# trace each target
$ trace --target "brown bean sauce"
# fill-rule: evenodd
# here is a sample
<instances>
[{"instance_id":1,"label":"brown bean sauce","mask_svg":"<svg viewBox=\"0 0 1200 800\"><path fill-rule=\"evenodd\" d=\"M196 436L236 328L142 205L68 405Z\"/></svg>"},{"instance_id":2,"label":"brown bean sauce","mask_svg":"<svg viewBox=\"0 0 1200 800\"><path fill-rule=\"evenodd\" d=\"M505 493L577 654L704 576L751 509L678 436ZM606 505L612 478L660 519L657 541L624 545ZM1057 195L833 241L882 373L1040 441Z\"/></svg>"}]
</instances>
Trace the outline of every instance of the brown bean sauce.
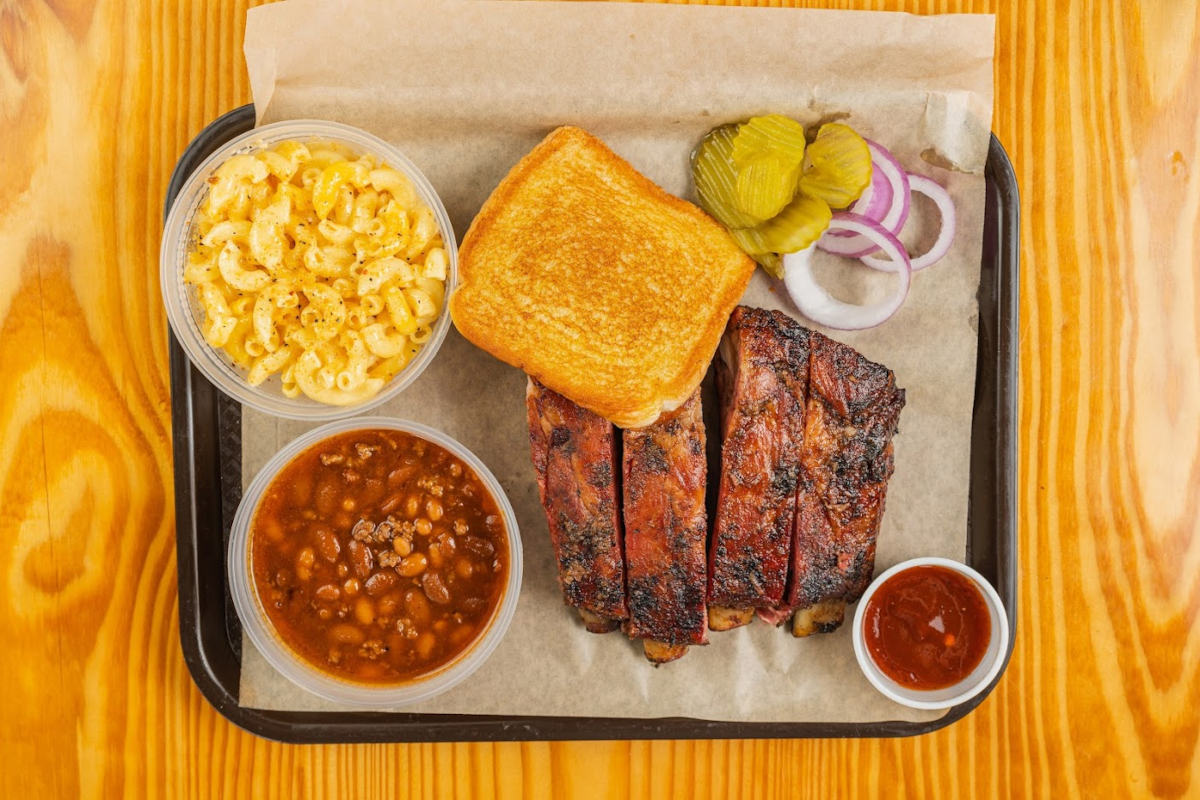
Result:
<instances>
[{"instance_id":1,"label":"brown bean sauce","mask_svg":"<svg viewBox=\"0 0 1200 800\"><path fill-rule=\"evenodd\" d=\"M408 433L384 428L337 434L304 451L285 466L268 487L255 512L251 530L252 573L259 598L282 641L299 656L324 671L351 680L374 683L402 683L437 669L468 649L490 622L503 594L509 567L507 533L495 500L472 469L443 448Z\"/></svg>"},{"instance_id":2,"label":"brown bean sauce","mask_svg":"<svg viewBox=\"0 0 1200 800\"><path fill-rule=\"evenodd\" d=\"M906 569L890 577L872 595L865 610L863 632L869 653L882 671L903 686L921 690L933 690L951 686L969 675L981 661L988 648L991 632L991 620L986 600L972 581L958 572L936 565L924 565Z\"/></svg>"}]
</instances>

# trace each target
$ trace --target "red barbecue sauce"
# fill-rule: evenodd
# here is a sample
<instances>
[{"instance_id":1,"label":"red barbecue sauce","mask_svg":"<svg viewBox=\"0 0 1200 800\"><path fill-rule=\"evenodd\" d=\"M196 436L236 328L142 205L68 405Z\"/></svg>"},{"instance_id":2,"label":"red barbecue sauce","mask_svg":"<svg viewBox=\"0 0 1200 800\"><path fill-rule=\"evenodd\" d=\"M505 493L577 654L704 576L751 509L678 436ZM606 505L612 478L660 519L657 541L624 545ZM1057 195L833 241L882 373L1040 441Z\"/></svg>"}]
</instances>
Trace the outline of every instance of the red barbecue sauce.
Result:
<instances>
[{"instance_id":1,"label":"red barbecue sauce","mask_svg":"<svg viewBox=\"0 0 1200 800\"><path fill-rule=\"evenodd\" d=\"M868 651L881 671L905 687L920 690L935 690L954 685L972 672L987 651L991 632L989 609L981 592L968 577L942 566L925 565L909 568L887 579L870 598L865 613L864 636Z\"/></svg>"}]
</instances>

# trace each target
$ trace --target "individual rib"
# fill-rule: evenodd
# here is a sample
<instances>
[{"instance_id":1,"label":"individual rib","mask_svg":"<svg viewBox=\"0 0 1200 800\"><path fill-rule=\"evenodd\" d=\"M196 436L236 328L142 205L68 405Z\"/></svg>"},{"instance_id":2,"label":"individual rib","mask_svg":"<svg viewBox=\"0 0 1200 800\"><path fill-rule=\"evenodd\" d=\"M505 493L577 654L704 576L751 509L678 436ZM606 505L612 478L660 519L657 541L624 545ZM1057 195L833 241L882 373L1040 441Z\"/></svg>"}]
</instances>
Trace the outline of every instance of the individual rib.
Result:
<instances>
[{"instance_id":1,"label":"individual rib","mask_svg":"<svg viewBox=\"0 0 1200 800\"><path fill-rule=\"evenodd\" d=\"M707 520L705 506L706 475L705 434L699 390L679 408L646 428L623 431L623 484L625 541L629 614L626 630L630 637L643 639L646 658L659 664L682 657L690 646L707 642L705 605Z\"/></svg>"},{"instance_id":2,"label":"individual rib","mask_svg":"<svg viewBox=\"0 0 1200 800\"><path fill-rule=\"evenodd\" d=\"M796 609L791 628L796 636L832 631L842 623L846 604L856 602L872 579L877 534L883 514L888 481L893 471L893 437L905 398L904 390L896 387L893 373L847 346L814 332L811 337L808 399L797 497L790 585L783 610Z\"/></svg>"},{"instance_id":3,"label":"individual rib","mask_svg":"<svg viewBox=\"0 0 1200 800\"><path fill-rule=\"evenodd\" d=\"M756 609L771 610L783 604L788 574L800 450L803 433L809 357L809 332L784 313L739 306L731 317L719 351L718 386L722 403L722 437L721 472L709 567L709 627L722 631L749 622Z\"/></svg>"},{"instance_id":4,"label":"individual rib","mask_svg":"<svg viewBox=\"0 0 1200 800\"><path fill-rule=\"evenodd\" d=\"M588 631L599 633L615 630L627 616L620 513L615 429L609 422L530 379L527 388L527 406L532 458L558 568L558 578L566 604L578 609Z\"/></svg>"}]
</instances>

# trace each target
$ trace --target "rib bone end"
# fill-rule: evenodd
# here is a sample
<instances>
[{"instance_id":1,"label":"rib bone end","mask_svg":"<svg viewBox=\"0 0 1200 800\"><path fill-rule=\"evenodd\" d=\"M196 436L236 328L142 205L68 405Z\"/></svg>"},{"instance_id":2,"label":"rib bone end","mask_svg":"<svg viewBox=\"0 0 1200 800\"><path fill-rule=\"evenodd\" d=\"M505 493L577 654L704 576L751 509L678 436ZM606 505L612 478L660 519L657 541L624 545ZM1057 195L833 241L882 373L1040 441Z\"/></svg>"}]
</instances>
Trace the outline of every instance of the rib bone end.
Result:
<instances>
[{"instance_id":1,"label":"rib bone end","mask_svg":"<svg viewBox=\"0 0 1200 800\"><path fill-rule=\"evenodd\" d=\"M643 640L644 654L648 661L657 665L670 662L679 659L688 652L688 644L673 644L651 640Z\"/></svg>"},{"instance_id":2,"label":"rib bone end","mask_svg":"<svg viewBox=\"0 0 1200 800\"><path fill-rule=\"evenodd\" d=\"M750 607L741 608L710 605L708 609L708 626L711 631L725 631L748 624L754 616L754 609Z\"/></svg>"},{"instance_id":3,"label":"rib bone end","mask_svg":"<svg viewBox=\"0 0 1200 800\"><path fill-rule=\"evenodd\" d=\"M613 631L620 627L620 621L616 619L605 617L583 609L578 609L579 614L589 632L601 634Z\"/></svg>"},{"instance_id":4,"label":"rib bone end","mask_svg":"<svg viewBox=\"0 0 1200 800\"><path fill-rule=\"evenodd\" d=\"M815 633L831 633L843 623L846 601L839 600L826 600L798 610L793 618L792 629L793 635L797 637L805 637Z\"/></svg>"}]
</instances>

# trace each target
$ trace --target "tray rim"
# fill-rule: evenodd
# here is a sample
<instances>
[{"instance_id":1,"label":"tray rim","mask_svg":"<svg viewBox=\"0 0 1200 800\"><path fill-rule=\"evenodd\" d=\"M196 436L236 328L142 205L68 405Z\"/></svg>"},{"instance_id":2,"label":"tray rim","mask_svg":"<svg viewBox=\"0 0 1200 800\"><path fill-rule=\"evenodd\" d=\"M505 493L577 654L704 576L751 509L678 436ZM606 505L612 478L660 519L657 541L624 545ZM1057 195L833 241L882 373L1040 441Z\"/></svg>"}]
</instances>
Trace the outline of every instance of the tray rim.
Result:
<instances>
[{"instance_id":1,"label":"tray rim","mask_svg":"<svg viewBox=\"0 0 1200 800\"><path fill-rule=\"evenodd\" d=\"M985 169L989 204L995 200L996 215L985 215L985 247L990 235L997 241L995 270L981 272L979 330L981 352L985 337L995 337L995 376L977 358L976 409L972 423L972 440L990 430L996 443L991 459L997 480L992 481L997 522L995 587L1005 600L1011 634L1001 671L982 693L929 722L735 722L702 720L688 717L620 718L418 714L387 712L276 711L239 706L236 681L231 688L218 674L234 661L240 671L240 652L225 638L229 651L210 652L205 631L216 615L201 608L200 530L223 531L221 503L198 505L194 491L199 464L214 469L220 486L220 452L218 444L196 434L217 427L220 393L191 366L173 334L168 334L181 647L188 671L203 695L225 718L246 731L268 739L292 743L581 740L650 739L895 737L921 735L949 726L973 711L993 690L1006 673L1016 639L1018 543L1016 496L1019 257L1019 200L1014 168L1005 150L993 132ZM164 218L181 186L204 154L255 123L254 105L248 104L227 112L208 124L187 146L172 172L164 201ZM995 419L981 419L978 410L980 393L995 395ZM983 300L996 302L995 331L982 311ZM975 488L973 484L967 527L972 526ZM222 568L221 577L228 608L228 584Z\"/></svg>"}]
</instances>

